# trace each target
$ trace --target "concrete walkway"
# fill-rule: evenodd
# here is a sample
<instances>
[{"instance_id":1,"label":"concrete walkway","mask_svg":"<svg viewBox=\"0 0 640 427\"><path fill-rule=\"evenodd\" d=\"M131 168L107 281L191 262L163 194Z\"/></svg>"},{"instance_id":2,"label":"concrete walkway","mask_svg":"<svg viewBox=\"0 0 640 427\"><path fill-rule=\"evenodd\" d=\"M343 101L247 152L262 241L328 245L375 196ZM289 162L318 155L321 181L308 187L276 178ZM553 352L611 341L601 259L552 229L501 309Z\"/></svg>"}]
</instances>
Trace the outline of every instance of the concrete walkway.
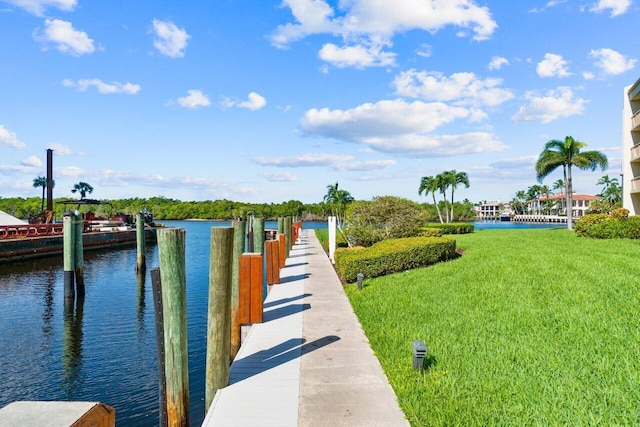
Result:
<instances>
[{"instance_id":1,"label":"concrete walkway","mask_svg":"<svg viewBox=\"0 0 640 427\"><path fill-rule=\"evenodd\" d=\"M293 426L379 426L392 427L409 425L398 405L396 397L372 351L331 264L312 230L303 230L281 274L281 284L273 286L265 301L264 323L253 325L231 367L230 374L230 385L218 391L204 421L202 426L266 426L282 427Z\"/></svg>"}]
</instances>

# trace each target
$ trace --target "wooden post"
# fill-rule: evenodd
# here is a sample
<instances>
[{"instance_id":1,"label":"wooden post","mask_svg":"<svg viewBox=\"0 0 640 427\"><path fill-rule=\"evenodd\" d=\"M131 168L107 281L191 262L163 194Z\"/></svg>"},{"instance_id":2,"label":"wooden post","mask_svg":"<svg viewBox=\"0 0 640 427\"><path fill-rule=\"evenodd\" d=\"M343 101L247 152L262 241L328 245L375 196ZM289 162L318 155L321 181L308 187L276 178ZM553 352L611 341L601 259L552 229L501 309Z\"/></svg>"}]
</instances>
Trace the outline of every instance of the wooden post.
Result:
<instances>
[{"instance_id":1,"label":"wooden post","mask_svg":"<svg viewBox=\"0 0 640 427\"><path fill-rule=\"evenodd\" d=\"M241 256L240 262L239 314L238 318L241 325L256 323L262 323L263 319L262 313L263 311L263 295L262 278L263 274L262 263L262 255L257 253L246 253Z\"/></svg>"},{"instance_id":2,"label":"wooden post","mask_svg":"<svg viewBox=\"0 0 640 427\"><path fill-rule=\"evenodd\" d=\"M292 226L291 217L285 217L284 220L284 225L285 243L286 241L285 248L285 257L289 259L289 254L292 247Z\"/></svg>"},{"instance_id":3,"label":"wooden post","mask_svg":"<svg viewBox=\"0 0 640 427\"><path fill-rule=\"evenodd\" d=\"M279 217L277 220L277 231L279 234L283 234L284 232L284 219L283 217Z\"/></svg>"},{"instance_id":4,"label":"wooden post","mask_svg":"<svg viewBox=\"0 0 640 427\"><path fill-rule=\"evenodd\" d=\"M279 276L280 263L279 254L279 241L275 240L271 240L266 242L266 249L265 253L267 269L267 281L268 285L278 284L280 283Z\"/></svg>"},{"instance_id":5,"label":"wooden post","mask_svg":"<svg viewBox=\"0 0 640 427\"><path fill-rule=\"evenodd\" d=\"M265 239L264 234L264 218L254 218L253 227L254 225L254 250L251 252L261 253L262 255L264 248L264 243Z\"/></svg>"},{"instance_id":6,"label":"wooden post","mask_svg":"<svg viewBox=\"0 0 640 427\"><path fill-rule=\"evenodd\" d=\"M75 280L76 294L79 298L83 298L85 295L84 272L83 240L83 236L84 224L82 215L75 215L74 218L75 229L74 238L74 260Z\"/></svg>"},{"instance_id":7,"label":"wooden post","mask_svg":"<svg viewBox=\"0 0 640 427\"><path fill-rule=\"evenodd\" d=\"M187 328L186 297L185 242L185 228L166 228L157 231L160 272L162 287L162 297L164 328L165 358L165 368L167 396L167 426L189 426L189 398Z\"/></svg>"},{"instance_id":8,"label":"wooden post","mask_svg":"<svg viewBox=\"0 0 640 427\"><path fill-rule=\"evenodd\" d=\"M232 265L232 277L231 300L231 350L230 355L232 361L240 349L241 329L238 320L239 298L239 266L240 258L245 249L246 229L246 222L241 220L233 221L234 235L234 239Z\"/></svg>"},{"instance_id":9,"label":"wooden post","mask_svg":"<svg viewBox=\"0 0 640 427\"><path fill-rule=\"evenodd\" d=\"M162 301L162 291L160 273L159 268L153 268L151 272L152 287L154 306L156 338L156 345L158 357L159 403L159 427L167 427L166 385L165 364L164 335L164 327Z\"/></svg>"},{"instance_id":10,"label":"wooden post","mask_svg":"<svg viewBox=\"0 0 640 427\"><path fill-rule=\"evenodd\" d=\"M137 250L136 271L140 271L144 272L146 268L145 245L145 227L143 215L141 212L136 215L136 228Z\"/></svg>"},{"instance_id":11,"label":"wooden post","mask_svg":"<svg viewBox=\"0 0 640 427\"><path fill-rule=\"evenodd\" d=\"M279 234L278 237L278 245L279 251L278 250L279 257L278 255L279 263L279 268L284 268L286 265L286 239L284 234Z\"/></svg>"},{"instance_id":12,"label":"wooden post","mask_svg":"<svg viewBox=\"0 0 640 427\"><path fill-rule=\"evenodd\" d=\"M207 338L206 377L205 404L205 414L208 410L217 390L228 385L229 379L229 367L231 319L231 276L234 242L234 229L211 227L208 310Z\"/></svg>"},{"instance_id":13,"label":"wooden post","mask_svg":"<svg viewBox=\"0 0 640 427\"><path fill-rule=\"evenodd\" d=\"M67 211L63 218L63 252L64 274L64 299L75 299L74 280L74 270L75 264L74 260L75 256L75 227L73 223L74 217L73 213Z\"/></svg>"}]
</instances>

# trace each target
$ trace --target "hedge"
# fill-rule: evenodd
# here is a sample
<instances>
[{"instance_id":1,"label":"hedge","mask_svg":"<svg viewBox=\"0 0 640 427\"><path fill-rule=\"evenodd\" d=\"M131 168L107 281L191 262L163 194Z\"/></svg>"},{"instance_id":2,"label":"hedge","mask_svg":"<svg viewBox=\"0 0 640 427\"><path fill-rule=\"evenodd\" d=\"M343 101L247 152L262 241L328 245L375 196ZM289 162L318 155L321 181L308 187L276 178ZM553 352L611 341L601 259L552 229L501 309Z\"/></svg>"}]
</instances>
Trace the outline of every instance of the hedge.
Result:
<instances>
[{"instance_id":1,"label":"hedge","mask_svg":"<svg viewBox=\"0 0 640 427\"><path fill-rule=\"evenodd\" d=\"M618 212L610 214L589 214L582 217L575 223L574 230L578 236L603 239L619 238L636 239L640 239L640 216L635 216L625 217L623 212Z\"/></svg>"},{"instance_id":2,"label":"hedge","mask_svg":"<svg viewBox=\"0 0 640 427\"><path fill-rule=\"evenodd\" d=\"M437 228L442 230L442 234L466 234L474 232L474 225L471 223L464 223L461 222L457 223L430 223L425 226L428 228Z\"/></svg>"},{"instance_id":3,"label":"hedge","mask_svg":"<svg viewBox=\"0 0 640 427\"><path fill-rule=\"evenodd\" d=\"M456 241L452 239L439 237L410 237L412 238L390 239L379 242L368 248L358 247L337 249L335 253L335 263L337 272L345 283L352 283L356 281L358 273L363 273L365 277L370 278L376 277L434 264L438 262L449 260L455 257Z\"/></svg>"}]
</instances>

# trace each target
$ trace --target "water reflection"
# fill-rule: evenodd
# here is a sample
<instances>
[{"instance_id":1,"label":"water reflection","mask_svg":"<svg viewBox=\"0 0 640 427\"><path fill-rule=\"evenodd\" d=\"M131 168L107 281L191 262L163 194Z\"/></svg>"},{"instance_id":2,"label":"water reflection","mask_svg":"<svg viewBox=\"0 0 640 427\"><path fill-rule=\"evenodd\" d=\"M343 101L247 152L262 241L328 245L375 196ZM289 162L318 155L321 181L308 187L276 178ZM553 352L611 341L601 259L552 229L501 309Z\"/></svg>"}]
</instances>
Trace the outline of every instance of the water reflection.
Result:
<instances>
[{"instance_id":1,"label":"water reflection","mask_svg":"<svg viewBox=\"0 0 640 427\"><path fill-rule=\"evenodd\" d=\"M81 373L82 364L83 334L84 296L78 296L74 305L74 300L66 298L64 300L64 316L63 339L62 367L63 385L65 396L70 399L79 394L82 388L83 380Z\"/></svg>"}]
</instances>

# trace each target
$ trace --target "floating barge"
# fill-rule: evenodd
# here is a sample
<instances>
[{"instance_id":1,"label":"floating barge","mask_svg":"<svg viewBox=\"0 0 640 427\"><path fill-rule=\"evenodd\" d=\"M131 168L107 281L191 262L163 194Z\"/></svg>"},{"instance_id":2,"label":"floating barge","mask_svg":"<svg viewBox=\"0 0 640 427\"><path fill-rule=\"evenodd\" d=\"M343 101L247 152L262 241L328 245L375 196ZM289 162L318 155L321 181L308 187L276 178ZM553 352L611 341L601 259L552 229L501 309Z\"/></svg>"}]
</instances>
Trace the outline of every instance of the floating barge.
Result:
<instances>
[{"instance_id":1,"label":"floating barge","mask_svg":"<svg viewBox=\"0 0 640 427\"><path fill-rule=\"evenodd\" d=\"M63 241L62 224L28 224L22 225L0 226L0 264L54 256L63 255ZM83 236L83 246L85 251L130 246L136 246L136 229L128 227L117 226L115 227L100 227L99 231L84 231ZM152 227L145 227L145 240L149 242L156 242L156 229Z\"/></svg>"}]
</instances>

